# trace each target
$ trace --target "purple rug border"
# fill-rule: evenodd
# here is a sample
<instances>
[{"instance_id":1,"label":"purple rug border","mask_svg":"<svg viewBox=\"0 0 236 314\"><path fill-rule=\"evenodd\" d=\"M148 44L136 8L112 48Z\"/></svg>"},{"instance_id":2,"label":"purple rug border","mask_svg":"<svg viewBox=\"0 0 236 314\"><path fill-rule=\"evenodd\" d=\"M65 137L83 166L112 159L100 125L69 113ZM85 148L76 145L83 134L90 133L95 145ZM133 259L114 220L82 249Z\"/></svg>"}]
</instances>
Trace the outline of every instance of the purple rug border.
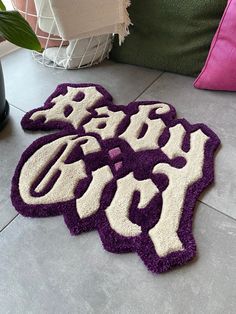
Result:
<instances>
[{"instance_id":1,"label":"purple rug border","mask_svg":"<svg viewBox=\"0 0 236 314\"><path fill-rule=\"evenodd\" d=\"M67 125L58 123L51 122L46 125L42 126L42 122L37 121L30 125L28 121L31 114L40 109L36 109L26 114L22 120L22 127L29 129L41 129L64 128L65 130L49 135L40 138L32 143L23 154L17 167L12 182L12 189L11 194L13 204L22 215L32 217L48 217L62 214L66 223L72 234L76 235L86 231L97 229L105 249L115 253L132 252L136 251L151 272L160 273L166 271L177 265L182 265L195 256L196 252L196 246L192 231L192 223L194 208L198 198L204 188L214 181L214 162L213 155L220 143L219 139L208 127L203 124L196 124L192 126L184 119L173 120L176 114L175 110L171 105L171 111L163 119L169 127L179 123L183 124L188 134L199 127L210 138L205 147L205 153L203 173L203 178L188 188L178 234L185 247L184 251L172 253L163 258L157 256L152 243L146 232L140 236L133 238L125 238L115 233L110 227L107 220L102 205L96 215L86 219L81 223L78 216L75 224L73 224L77 212L69 207L75 207L75 200L64 203L58 203L51 206L49 212L49 206L29 206L24 203L19 196L18 181L21 169L24 163L36 148L38 148L48 142L65 135L77 134L81 132ZM94 108L103 105L105 100L107 106L122 107L113 104L111 95L103 88L96 84L69 84L60 84L56 90L47 100L42 108L45 109L51 105L50 100L63 91L68 85L74 87L81 87L94 86L103 92L104 98L95 105ZM133 112L134 108L141 104L157 103L157 101L145 101L141 102L132 102L127 106L123 108L126 113ZM164 144L168 137L168 132L166 132L165 137L162 141ZM187 147L187 141L185 141Z\"/></svg>"}]
</instances>

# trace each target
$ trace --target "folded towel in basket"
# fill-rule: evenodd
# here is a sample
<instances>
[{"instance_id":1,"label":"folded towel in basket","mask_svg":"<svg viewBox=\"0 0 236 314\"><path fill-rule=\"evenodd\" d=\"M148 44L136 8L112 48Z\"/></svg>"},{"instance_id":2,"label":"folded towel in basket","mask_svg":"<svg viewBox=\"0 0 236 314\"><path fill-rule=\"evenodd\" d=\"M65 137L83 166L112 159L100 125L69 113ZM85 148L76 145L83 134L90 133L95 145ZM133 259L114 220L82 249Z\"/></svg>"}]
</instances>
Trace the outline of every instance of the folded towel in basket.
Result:
<instances>
[{"instance_id":1,"label":"folded towel in basket","mask_svg":"<svg viewBox=\"0 0 236 314\"><path fill-rule=\"evenodd\" d=\"M34 0L39 18L39 27L43 30L60 36L66 40L71 40L79 38L87 38L104 34L115 33L119 35L120 43L124 40L125 36L129 34L128 28L131 23L127 10L127 8L130 4L130 0L69 0Z\"/></svg>"},{"instance_id":2,"label":"folded towel in basket","mask_svg":"<svg viewBox=\"0 0 236 314\"><path fill-rule=\"evenodd\" d=\"M63 68L69 69L73 69L91 65L96 64L102 61L107 55L111 48L111 35L107 34L106 35L102 35L89 38L86 38L78 40L71 40L67 47L54 47L45 49L43 53L43 57L47 59L52 61L56 65Z\"/></svg>"}]
</instances>

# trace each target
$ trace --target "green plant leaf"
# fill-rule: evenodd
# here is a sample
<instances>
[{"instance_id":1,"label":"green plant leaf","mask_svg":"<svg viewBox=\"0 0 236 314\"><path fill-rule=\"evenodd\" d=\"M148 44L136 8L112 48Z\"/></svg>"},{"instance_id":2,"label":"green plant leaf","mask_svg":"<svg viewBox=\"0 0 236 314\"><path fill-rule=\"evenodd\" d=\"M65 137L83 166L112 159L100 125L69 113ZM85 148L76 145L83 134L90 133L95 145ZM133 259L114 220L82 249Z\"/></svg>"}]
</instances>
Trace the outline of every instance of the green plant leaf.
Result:
<instances>
[{"instance_id":1,"label":"green plant leaf","mask_svg":"<svg viewBox=\"0 0 236 314\"><path fill-rule=\"evenodd\" d=\"M7 40L18 46L32 50L41 51L42 51L42 49L39 41L37 37L28 23L17 11L0 11L0 36L1 36Z\"/></svg>"},{"instance_id":2,"label":"green plant leaf","mask_svg":"<svg viewBox=\"0 0 236 314\"><path fill-rule=\"evenodd\" d=\"M6 11L6 8L3 2L0 0L0 10L2 11Z\"/></svg>"}]
</instances>

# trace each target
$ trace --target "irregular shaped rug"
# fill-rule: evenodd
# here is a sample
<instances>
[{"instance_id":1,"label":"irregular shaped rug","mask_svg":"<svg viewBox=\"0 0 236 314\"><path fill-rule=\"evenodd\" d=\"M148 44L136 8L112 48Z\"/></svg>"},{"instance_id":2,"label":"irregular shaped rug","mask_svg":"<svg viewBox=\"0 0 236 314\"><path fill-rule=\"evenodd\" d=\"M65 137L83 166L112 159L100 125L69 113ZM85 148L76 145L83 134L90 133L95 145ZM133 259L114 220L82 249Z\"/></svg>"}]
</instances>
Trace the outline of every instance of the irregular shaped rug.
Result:
<instances>
[{"instance_id":1,"label":"irregular shaped rug","mask_svg":"<svg viewBox=\"0 0 236 314\"><path fill-rule=\"evenodd\" d=\"M55 133L39 138L30 145L23 154L16 169L12 184L12 201L18 212L25 216L40 217L63 215L66 224L72 234L77 235L83 232L97 229L105 249L113 253L137 252L149 270L157 273L166 271L176 265L181 265L193 258L196 252L196 246L192 233L192 221L194 206L202 190L214 180L214 152L219 144L219 139L209 128L202 124L192 125L183 119L176 119L175 109L169 104L156 101L133 102L125 106L115 105L110 94L102 86L91 84L63 84L58 86L42 107L29 112L22 119L23 128L31 130L56 130Z\"/></svg>"}]
</instances>

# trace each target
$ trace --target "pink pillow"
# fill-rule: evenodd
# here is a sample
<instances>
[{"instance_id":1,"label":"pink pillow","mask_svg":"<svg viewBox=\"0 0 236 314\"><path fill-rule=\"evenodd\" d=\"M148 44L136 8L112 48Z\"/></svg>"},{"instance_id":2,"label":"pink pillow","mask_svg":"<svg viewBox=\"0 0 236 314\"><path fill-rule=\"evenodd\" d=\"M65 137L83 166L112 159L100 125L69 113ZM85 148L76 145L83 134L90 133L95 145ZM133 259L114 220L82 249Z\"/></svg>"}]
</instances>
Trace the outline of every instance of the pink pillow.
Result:
<instances>
[{"instance_id":1,"label":"pink pillow","mask_svg":"<svg viewBox=\"0 0 236 314\"><path fill-rule=\"evenodd\" d=\"M217 31L213 39L209 53L205 64L200 74L194 83L194 87L202 89L236 91L236 0L229 0L226 8L220 23Z\"/></svg>"}]
</instances>

